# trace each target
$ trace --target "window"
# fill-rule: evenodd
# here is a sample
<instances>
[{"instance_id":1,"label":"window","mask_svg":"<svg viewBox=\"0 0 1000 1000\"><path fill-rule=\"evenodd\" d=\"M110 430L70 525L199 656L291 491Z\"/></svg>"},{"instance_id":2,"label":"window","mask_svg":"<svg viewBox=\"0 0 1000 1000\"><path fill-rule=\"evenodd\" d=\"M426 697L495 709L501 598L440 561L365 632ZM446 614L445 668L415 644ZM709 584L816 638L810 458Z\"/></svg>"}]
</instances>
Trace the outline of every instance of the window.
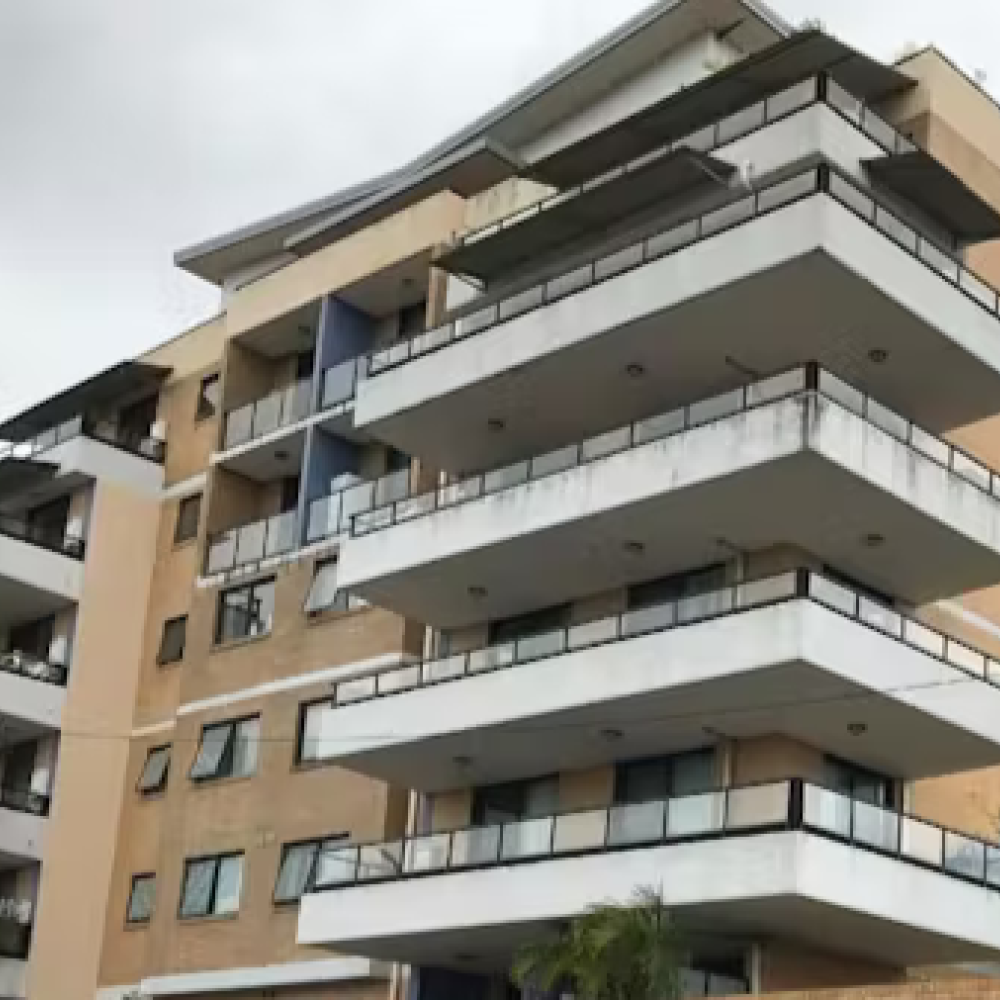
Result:
<instances>
[{"instance_id":1,"label":"window","mask_svg":"<svg viewBox=\"0 0 1000 1000\"><path fill-rule=\"evenodd\" d=\"M160 646L157 657L157 664L165 665L180 661L183 657L185 650L187 615L169 619L164 622Z\"/></svg>"},{"instance_id":2,"label":"window","mask_svg":"<svg viewBox=\"0 0 1000 1000\"><path fill-rule=\"evenodd\" d=\"M216 632L216 644L234 640L265 635L271 631L274 612L274 579L270 578L224 591L220 596L220 604Z\"/></svg>"},{"instance_id":3,"label":"window","mask_svg":"<svg viewBox=\"0 0 1000 1000\"><path fill-rule=\"evenodd\" d=\"M207 419L215 415L221 401L221 381L218 373L214 373L203 378L201 382L196 412L196 420L202 420Z\"/></svg>"},{"instance_id":4,"label":"window","mask_svg":"<svg viewBox=\"0 0 1000 1000\"><path fill-rule=\"evenodd\" d=\"M399 313L398 337L407 338L425 331L427 304L426 299L402 308Z\"/></svg>"},{"instance_id":5,"label":"window","mask_svg":"<svg viewBox=\"0 0 1000 1000\"><path fill-rule=\"evenodd\" d=\"M234 914L239 911L242 880L244 854L234 854L186 860L181 897L180 918L188 918Z\"/></svg>"},{"instance_id":6,"label":"window","mask_svg":"<svg viewBox=\"0 0 1000 1000\"><path fill-rule=\"evenodd\" d=\"M558 810L558 779L555 775L540 778L481 787L474 789L472 812L473 825L490 825L551 816Z\"/></svg>"},{"instance_id":7,"label":"window","mask_svg":"<svg viewBox=\"0 0 1000 1000\"><path fill-rule=\"evenodd\" d=\"M700 569L664 577L632 586L628 590L628 606L630 610L648 608L721 589L726 586L726 565L722 563Z\"/></svg>"},{"instance_id":8,"label":"window","mask_svg":"<svg viewBox=\"0 0 1000 1000\"><path fill-rule=\"evenodd\" d=\"M489 626L489 645L496 645L556 630L568 626L570 619L570 605L561 605L530 612L526 614L491 622Z\"/></svg>"},{"instance_id":9,"label":"window","mask_svg":"<svg viewBox=\"0 0 1000 1000\"><path fill-rule=\"evenodd\" d=\"M231 777L242 777L251 775L256 772L260 731L260 716L208 726L203 727L198 753L190 772L191 779L198 781Z\"/></svg>"},{"instance_id":10,"label":"window","mask_svg":"<svg viewBox=\"0 0 1000 1000\"><path fill-rule=\"evenodd\" d=\"M324 755L324 732L330 732L327 728L330 713L335 710L333 702L328 699L301 705L300 710L296 762L321 760Z\"/></svg>"},{"instance_id":11,"label":"window","mask_svg":"<svg viewBox=\"0 0 1000 1000\"><path fill-rule=\"evenodd\" d=\"M632 804L664 800L670 797L681 797L709 791L716 787L716 762L714 749L708 748L692 752L619 764L616 768L614 795L615 802L619 804Z\"/></svg>"},{"instance_id":12,"label":"window","mask_svg":"<svg viewBox=\"0 0 1000 1000\"><path fill-rule=\"evenodd\" d=\"M194 495L182 498L178 504L177 515L175 523L174 544L179 544L197 538L200 515L201 494Z\"/></svg>"},{"instance_id":13,"label":"window","mask_svg":"<svg viewBox=\"0 0 1000 1000\"><path fill-rule=\"evenodd\" d=\"M274 902L279 903L295 902L314 885L317 859L323 851L341 845L348 834L339 834L328 838L284 845L274 893Z\"/></svg>"},{"instance_id":14,"label":"window","mask_svg":"<svg viewBox=\"0 0 1000 1000\"><path fill-rule=\"evenodd\" d=\"M839 792L846 796L872 805L893 807L895 803L895 784L892 778L839 759L831 756L826 756L823 764L824 776L823 783L832 790Z\"/></svg>"},{"instance_id":15,"label":"window","mask_svg":"<svg viewBox=\"0 0 1000 1000\"><path fill-rule=\"evenodd\" d=\"M138 784L138 789L142 795L147 796L161 792L166 788L171 751L171 747L169 745L152 749L148 753Z\"/></svg>"},{"instance_id":16,"label":"window","mask_svg":"<svg viewBox=\"0 0 1000 1000\"><path fill-rule=\"evenodd\" d=\"M346 592L337 592L337 557L317 563L314 578L306 599L304 610L306 614L312 616L331 609L346 610L348 606L348 596Z\"/></svg>"},{"instance_id":17,"label":"window","mask_svg":"<svg viewBox=\"0 0 1000 1000\"><path fill-rule=\"evenodd\" d=\"M139 874L132 877L131 887L126 914L126 922L130 924L147 923L151 918L155 904L156 888L156 874Z\"/></svg>"}]
</instances>

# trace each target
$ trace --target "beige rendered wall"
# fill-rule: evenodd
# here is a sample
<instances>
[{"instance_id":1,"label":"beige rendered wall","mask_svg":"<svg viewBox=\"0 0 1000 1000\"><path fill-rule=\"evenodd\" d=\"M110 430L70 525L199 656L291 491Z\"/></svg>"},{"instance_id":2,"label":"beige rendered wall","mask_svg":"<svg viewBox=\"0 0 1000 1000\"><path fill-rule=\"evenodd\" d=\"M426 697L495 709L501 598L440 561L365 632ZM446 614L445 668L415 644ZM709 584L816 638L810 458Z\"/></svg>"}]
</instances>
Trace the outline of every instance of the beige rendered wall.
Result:
<instances>
[{"instance_id":1,"label":"beige rendered wall","mask_svg":"<svg viewBox=\"0 0 1000 1000\"><path fill-rule=\"evenodd\" d=\"M105 903L114 854L122 786L126 767L146 604L157 536L158 508L156 501L101 482L95 487L89 549L76 640L74 661L62 723L60 757L29 970L29 997L92 1000L97 979Z\"/></svg>"}]
</instances>

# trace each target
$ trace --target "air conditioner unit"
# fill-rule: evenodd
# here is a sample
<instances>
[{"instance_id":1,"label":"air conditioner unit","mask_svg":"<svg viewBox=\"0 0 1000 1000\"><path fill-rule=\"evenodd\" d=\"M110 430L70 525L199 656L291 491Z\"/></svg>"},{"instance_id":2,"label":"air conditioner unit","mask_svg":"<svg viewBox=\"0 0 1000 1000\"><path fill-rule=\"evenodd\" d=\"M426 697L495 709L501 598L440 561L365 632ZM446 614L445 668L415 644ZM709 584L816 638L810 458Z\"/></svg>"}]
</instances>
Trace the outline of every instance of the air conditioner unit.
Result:
<instances>
[{"instance_id":1,"label":"air conditioner unit","mask_svg":"<svg viewBox=\"0 0 1000 1000\"><path fill-rule=\"evenodd\" d=\"M161 419L154 422L151 426L149 432L149 437L160 442L165 442L167 434L167 424L166 420Z\"/></svg>"}]
</instances>

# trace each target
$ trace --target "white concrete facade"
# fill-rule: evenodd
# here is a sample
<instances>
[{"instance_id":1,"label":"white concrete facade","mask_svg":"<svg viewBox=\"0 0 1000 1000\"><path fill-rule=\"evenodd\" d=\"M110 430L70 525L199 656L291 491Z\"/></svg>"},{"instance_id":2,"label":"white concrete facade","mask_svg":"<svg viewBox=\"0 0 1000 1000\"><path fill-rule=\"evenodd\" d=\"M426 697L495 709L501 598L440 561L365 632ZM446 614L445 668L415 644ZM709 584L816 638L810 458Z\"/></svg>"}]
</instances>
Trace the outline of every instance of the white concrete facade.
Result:
<instances>
[{"instance_id":1,"label":"white concrete facade","mask_svg":"<svg viewBox=\"0 0 1000 1000\"><path fill-rule=\"evenodd\" d=\"M45 836L48 821L45 817L0 806L0 854L28 861L41 861L43 856Z\"/></svg>"}]
</instances>

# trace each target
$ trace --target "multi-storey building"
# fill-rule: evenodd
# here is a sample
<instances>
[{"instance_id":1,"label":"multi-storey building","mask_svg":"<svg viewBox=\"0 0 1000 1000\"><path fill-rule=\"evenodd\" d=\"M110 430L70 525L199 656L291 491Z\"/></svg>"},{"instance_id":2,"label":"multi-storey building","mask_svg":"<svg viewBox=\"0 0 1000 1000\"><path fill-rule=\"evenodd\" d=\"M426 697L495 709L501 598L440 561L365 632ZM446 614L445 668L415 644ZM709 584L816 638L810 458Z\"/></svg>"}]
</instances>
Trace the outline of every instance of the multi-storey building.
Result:
<instances>
[{"instance_id":1,"label":"multi-storey building","mask_svg":"<svg viewBox=\"0 0 1000 1000\"><path fill-rule=\"evenodd\" d=\"M914 978L982 974L1000 959L1000 590L1000 308L1000 110L933 49L888 67L815 30L796 33L760 5L742 0L673 0L661 3L399 172L179 254L178 264L223 289L219 317L0 426L16 447L0 461L0 634L6 654L0 844L11 950L23 961L38 895L26 994L35 1000L141 997L430 1000L506 996L513 952L595 903L659 886L686 936L685 989L692 996L911 983ZM25 967L14 960L0 995L24 996Z\"/></svg>"}]
</instances>

